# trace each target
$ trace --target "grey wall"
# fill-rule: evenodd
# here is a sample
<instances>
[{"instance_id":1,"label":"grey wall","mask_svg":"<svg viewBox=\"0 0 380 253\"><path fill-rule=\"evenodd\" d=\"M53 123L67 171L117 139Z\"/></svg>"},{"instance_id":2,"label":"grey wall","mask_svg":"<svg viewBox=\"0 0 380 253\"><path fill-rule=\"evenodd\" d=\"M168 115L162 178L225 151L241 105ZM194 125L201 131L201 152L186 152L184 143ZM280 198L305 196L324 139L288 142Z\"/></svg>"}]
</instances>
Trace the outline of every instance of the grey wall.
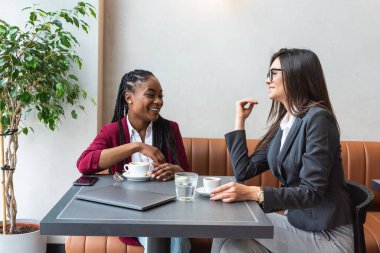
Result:
<instances>
[{"instance_id":1,"label":"grey wall","mask_svg":"<svg viewBox=\"0 0 380 253\"><path fill-rule=\"evenodd\" d=\"M264 134L266 118L270 107L265 82L270 55L281 47L299 47L312 49L318 54L324 67L331 98L342 130L342 140L380 140L380 136L377 98L380 94L380 52L377 47L380 43L380 1L332 0L313 1L309 0L190 0L107 0L105 4L105 46L104 121L108 122L111 118L117 89L122 74L134 68L144 68L153 71L162 83L165 96L165 106L162 112L163 116L179 122L183 136L196 137L221 137L233 128L235 100L251 95L261 102L248 122L248 137L256 138ZM15 183L20 218L34 218L41 219L67 190L79 174L75 167L77 157L89 144L96 134L96 108L86 102L86 113L79 113L77 120L72 120L69 113L58 131L52 132L44 128L36 122L32 122L36 133L21 137ZM81 46L78 50L84 61L84 69L78 74L82 84L94 98L97 93L97 45L97 21L90 20L91 28L90 34L78 34ZM1 0L0 17L11 23L22 24L24 17L19 10L37 1L43 9L72 6L75 0L62 1L40 0L9 1ZM49 242L63 241L59 238L50 237ZM97 6L97 1L91 1Z\"/></svg>"},{"instance_id":2,"label":"grey wall","mask_svg":"<svg viewBox=\"0 0 380 253\"><path fill-rule=\"evenodd\" d=\"M380 52L377 47L380 43L380 1L376 0L359 1L353 0L323 0L319 1L303 0L282 1L278 0L257 1L247 0L167 0L153 1L145 0L133 1L114 0L105 2L105 73L104 122L108 122L112 116L116 92L122 75L126 72L136 68L143 68L153 71L162 83L165 96L165 106L162 112L162 116L178 121L184 136L211 137L219 138L233 128L234 112L234 101L249 96L257 99L261 103L248 121L248 137L255 138L261 137L265 130L266 119L270 108L265 81L270 56L281 47L298 47L311 49L318 54L324 68L331 99L340 125L343 140L379 140L380 136L377 98L380 94Z\"/></svg>"}]
</instances>

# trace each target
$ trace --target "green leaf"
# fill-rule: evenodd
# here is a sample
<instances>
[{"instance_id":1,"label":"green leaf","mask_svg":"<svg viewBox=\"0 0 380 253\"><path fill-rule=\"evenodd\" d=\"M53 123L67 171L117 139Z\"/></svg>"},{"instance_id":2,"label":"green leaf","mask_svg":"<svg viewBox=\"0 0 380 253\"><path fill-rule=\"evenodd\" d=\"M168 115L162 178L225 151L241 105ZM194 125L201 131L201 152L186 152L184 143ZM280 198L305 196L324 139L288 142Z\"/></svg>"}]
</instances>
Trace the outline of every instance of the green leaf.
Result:
<instances>
[{"instance_id":1,"label":"green leaf","mask_svg":"<svg viewBox=\"0 0 380 253\"><path fill-rule=\"evenodd\" d=\"M83 111L85 111L85 110L84 106L80 105L79 104L79 108Z\"/></svg>"},{"instance_id":2,"label":"green leaf","mask_svg":"<svg viewBox=\"0 0 380 253\"><path fill-rule=\"evenodd\" d=\"M14 26L10 28L9 33L11 35L12 35L16 34L19 30L19 28Z\"/></svg>"},{"instance_id":3,"label":"green leaf","mask_svg":"<svg viewBox=\"0 0 380 253\"><path fill-rule=\"evenodd\" d=\"M23 104L28 104L30 103L32 99L32 95L29 93L24 91L20 96L20 98L19 98L21 102L25 103Z\"/></svg>"},{"instance_id":4,"label":"green leaf","mask_svg":"<svg viewBox=\"0 0 380 253\"><path fill-rule=\"evenodd\" d=\"M77 8L78 11L83 15L87 14L86 13L84 9L85 8Z\"/></svg>"},{"instance_id":5,"label":"green leaf","mask_svg":"<svg viewBox=\"0 0 380 253\"><path fill-rule=\"evenodd\" d=\"M34 129L31 127L28 128L34 133Z\"/></svg>"},{"instance_id":6,"label":"green leaf","mask_svg":"<svg viewBox=\"0 0 380 253\"><path fill-rule=\"evenodd\" d=\"M78 78L74 75L70 74L69 77L70 78L76 81L78 81Z\"/></svg>"},{"instance_id":7,"label":"green leaf","mask_svg":"<svg viewBox=\"0 0 380 253\"><path fill-rule=\"evenodd\" d=\"M77 63L78 63L79 69L82 69L82 61L80 58Z\"/></svg>"},{"instance_id":8,"label":"green leaf","mask_svg":"<svg viewBox=\"0 0 380 253\"><path fill-rule=\"evenodd\" d=\"M4 126L9 126L10 122L10 117L7 115L3 115L1 118L1 124Z\"/></svg>"},{"instance_id":9,"label":"green leaf","mask_svg":"<svg viewBox=\"0 0 380 253\"><path fill-rule=\"evenodd\" d=\"M12 98L16 97L18 89L18 86L11 86L10 93L10 97Z\"/></svg>"},{"instance_id":10,"label":"green leaf","mask_svg":"<svg viewBox=\"0 0 380 253\"><path fill-rule=\"evenodd\" d=\"M40 92L42 93L37 94L37 99L42 103L47 103L49 102L50 98L49 94L45 92Z\"/></svg>"},{"instance_id":11,"label":"green leaf","mask_svg":"<svg viewBox=\"0 0 380 253\"><path fill-rule=\"evenodd\" d=\"M77 18L75 17L73 17L74 23L76 26L77 27L79 28L79 22Z\"/></svg>"},{"instance_id":12,"label":"green leaf","mask_svg":"<svg viewBox=\"0 0 380 253\"><path fill-rule=\"evenodd\" d=\"M47 14L47 12L39 8L35 9L42 13Z\"/></svg>"},{"instance_id":13,"label":"green leaf","mask_svg":"<svg viewBox=\"0 0 380 253\"><path fill-rule=\"evenodd\" d=\"M27 55L24 59L26 59L24 60L30 62L33 58L31 55Z\"/></svg>"},{"instance_id":14,"label":"green leaf","mask_svg":"<svg viewBox=\"0 0 380 253\"><path fill-rule=\"evenodd\" d=\"M26 135L28 134L28 128L24 127L26 128L22 128L22 132Z\"/></svg>"},{"instance_id":15,"label":"green leaf","mask_svg":"<svg viewBox=\"0 0 380 253\"><path fill-rule=\"evenodd\" d=\"M71 113L72 118L77 119L77 114L75 110L72 110Z\"/></svg>"},{"instance_id":16,"label":"green leaf","mask_svg":"<svg viewBox=\"0 0 380 253\"><path fill-rule=\"evenodd\" d=\"M71 45L69 41L66 36L62 36L60 40L63 45L69 48L71 47Z\"/></svg>"},{"instance_id":17,"label":"green leaf","mask_svg":"<svg viewBox=\"0 0 380 253\"><path fill-rule=\"evenodd\" d=\"M94 106L96 106L96 102L94 98L92 96L90 99Z\"/></svg>"},{"instance_id":18,"label":"green leaf","mask_svg":"<svg viewBox=\"0 0 380 253\"><path fill-rule=\"evenodd\" d=\"M3 88L5 87L8 81L8 78L1 78L0 81L0 87Z\"/></svg>"},{"instance_id":19,"label":"green leaf","mask_svg":"<svg viewBox=\"0 0 380 253\"><path fill-rule=\"evenodd\" d=\"M52 119L51 118L48 122L48 123L50 130L54 131L56 126L55 121Z\"/></svg>"},{"instance_id":20,"label":"green leaf","mask_svg":"<svg viewBox=\"0 0 380 253\"><path fill-rule=\"evenodd\" d=\"M58 98L61 98L63 95L63 87L62 83L57 83L56 86L57 94Z\"/></svg>"},{"instance_id":21,"label":"green leaf","mask_svg":"<svg viewBox=\"0 0 380 253\"><path fill-rule=\"evenodd\" d=\"M6 28L5 26L1 25L0 26L0 34L3 35L1 34L6 34L7 29Z\"/></svg>"},{"instance_id":22,"label":"green leaf","mask_svg":"<svg viewBox=\"0 0 380 253\"><path fill-rule=\"evenodd\" d=\"M58 20L54 20L52 23L57 26L57 27L62 28L62 23Z\"/></svg>"},{"instance_id":23,"label":"green leaf","mask_svg":"<svg viewBox=\"0 0 380 253\"><path fill-rule=\"evenodd\" d=\"M37 16L35 12L31 12L29 18L30 22L35 23L33 22L37 20Z\"/></svg>"},{"instance_id":24,"label":"green leaf","mask_svg":"<svg viewBox=\"0 0 380 253\"><path fill-rule=\"evenodd\" d=\"M16 80L18 78L19 74L19 70L18 69L14 69L11 75L13 80Z\"/></svg>"},{"instance_id":25,"label":"green leaf","mask_svg":"<svg viewBox=\"0 0 380 253\"><path fill-rule=\"evenodd\" d=\"M95 18L96 18L96 14L94 10L95 9L89 8L90 11L92 16Z\"/></svg>"},{"instance_id":26,"label":"green leaf","mask_svg":"<svg viewBox=\"0 0 380 253\"><path fill-rule=\"evenodd\" d=\"M81 25L82 29L87 33L88 33L88 30L86 26L85 25Z\"/></svg>"},{"instance_id":27,"label":"green leaf","mask_svg":"<svg viewBox=\"0 0 380 253\"><path fill-rule=\"evenodd\" d=\"M64 18L66 22L73 24L73 19L69 17L70 16L66 13L62 13L61 12L60 17L63 17Z\"/></svg>"},{"instance_id":28,"label":"green leaf","mask_svg":"<svg viewBox=\"0 0 380 253\"><path fill-rule=\"evenodd\" d=\"M5 60L1 59L0 60L0 67L4 65L6 62Z\"/></svg>"},{"instance_id":29,"label":"green leaf","mask_svg":"<svg viewBox=\"0 0 380 253\"><path fill-rule=\"evenodd\" d=\"M38 64L36 59L34 57L30 62L30 66L34 69L36 69L37 65Z\"/></svg>"},{"instance_id":30,"label":"green leaf","mask_svg":"<svg viewBox=\"0 0 380 253\"><path fill-rule=\"evenodd\" d=\"M49 111L47 108L43 108L41 112L42 118L45 122L47 122L49 117L50 112Z\"/></svg>"},{"instance_id":31,"label":"green leaf","mask_svg":"<svg viewBox=\"0 0 380 253\"><path fill-rule=\"evenodd\" d=\"M82 89L81 90L83 99L86 99L87 98L87 94L86 90Z\"/></svg>"}]
</instances>

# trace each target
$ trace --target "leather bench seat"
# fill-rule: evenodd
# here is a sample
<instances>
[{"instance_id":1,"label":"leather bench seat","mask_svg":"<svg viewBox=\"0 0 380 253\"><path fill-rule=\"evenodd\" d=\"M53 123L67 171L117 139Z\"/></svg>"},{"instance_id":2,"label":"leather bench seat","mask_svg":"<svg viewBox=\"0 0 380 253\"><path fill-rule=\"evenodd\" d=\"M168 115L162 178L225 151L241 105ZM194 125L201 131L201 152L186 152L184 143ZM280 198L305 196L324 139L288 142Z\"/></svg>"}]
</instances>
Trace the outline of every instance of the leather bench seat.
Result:
<instances>
[{"instance_id":1,"label":"leather bench seat","mask_svg":"<svg viewBox=\"0 0 380 253\"><path fill-rule=\"evenodd\" d=\"M192 138L183 138L186 152L190 165L193 171L201 175L232 176L233 173L228 153L224 139ZM380 142L354 141L342 141L342 160L344 168L345 178L365 185L371 189L371 179L380 178ZM139 247L127 245L120 242L117 237L98 236L94 237L90 236L69 236L66 240L66 253L143 253L143 247ZM367 253L380 253L380 193L374 191L374 199L371 208L367 213L366 221L364 225L366 245ZM279 186L279 182L268 171L245 182L248 185L254 185ZM210 238L192 238L192 253L197 253L210 252L212 242ZM251 154L257 144L257 140L246 140Z\"/></svg>"}]
</instances>

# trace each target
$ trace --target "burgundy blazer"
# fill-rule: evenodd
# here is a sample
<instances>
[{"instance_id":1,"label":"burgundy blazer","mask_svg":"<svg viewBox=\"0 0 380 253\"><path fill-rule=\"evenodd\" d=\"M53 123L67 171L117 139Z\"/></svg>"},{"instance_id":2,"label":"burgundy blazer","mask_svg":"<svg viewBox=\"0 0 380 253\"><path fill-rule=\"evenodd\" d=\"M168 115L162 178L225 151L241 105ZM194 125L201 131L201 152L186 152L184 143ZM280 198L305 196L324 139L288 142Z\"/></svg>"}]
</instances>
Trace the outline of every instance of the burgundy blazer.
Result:
<instances>
[{"instance_id":1,"label":"burgundy blazer","mask_svg":"<svg viewBox=\"0 0 380 253\"><path fill-rule=\"evenodd\" d=\"M99 163L100 155L103 149L119 146L120 142L119 131L119 126L117 122L113 122L102 127L101 130L87 149L82 153L77 161L77 167L79 171L83 174L93 174L101 171L105 169L99 168ZM171 129L173 133L176 143L175 148L177 152L179 166L186 171L190 171L190 170L182 139L179 128L177 123L169 120ZM130 143L130 136L128 127L125 116L122 120L122 122L125 138L125 143ZM122 162L116 164L111 167L112 173L118 172L122 172L124 163ZM163 153L166 152L168 159L167 163L173 163L172 158L168 150L161 150ZM129 157L124 161L127 163L131 162L131 158Z\"/></svg>"},{"instance_id":2,"label":"burgundy blazer","mask_svg":"<svg viewBox=\"0 0 380 253\"><path fill-rule=\"evenodd\" d=\"M101 130L87 149L82 153L77 162L77 169L83 174L92 174L104 170L104 169L99 168L99 163L100 155L103 149L111 148L120 145L119 128L118 122L113 122L102 127ZM190 169L178 125L176 122L170 121L170 126L175 139L175 148L177 153L179 164L184 171L190 171ZM137 246L141 245L136 238L130 237L118 237L121 241L129 245ZM121 120L123 128L126 143L130 143L130 138L128 126L125 117ZM119 162L111 167L112 173L118 172L122 172L123 168L123 162ZM160 150L167 153L168 163L174 163L168 150ZM127 163L131 162L131 158L129 157L124 161Z\"/></svg>"}]
</instances>

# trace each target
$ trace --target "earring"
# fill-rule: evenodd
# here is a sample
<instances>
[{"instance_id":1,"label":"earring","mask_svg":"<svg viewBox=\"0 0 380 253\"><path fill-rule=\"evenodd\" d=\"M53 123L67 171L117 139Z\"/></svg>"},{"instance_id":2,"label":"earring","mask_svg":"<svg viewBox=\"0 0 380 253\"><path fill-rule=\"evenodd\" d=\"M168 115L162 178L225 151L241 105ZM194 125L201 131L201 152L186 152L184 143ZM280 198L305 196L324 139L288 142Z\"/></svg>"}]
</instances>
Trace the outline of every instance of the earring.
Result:
<instances>
[{"instance_id":1,"label":"earring","mask_svg":"<svg viewBox=\"0 0 380 253\"><path fill-rule=\"evenodd\" d=\"M131 101L128 101L129 104L131 104Z\"/></svg>"}]
</instances>

